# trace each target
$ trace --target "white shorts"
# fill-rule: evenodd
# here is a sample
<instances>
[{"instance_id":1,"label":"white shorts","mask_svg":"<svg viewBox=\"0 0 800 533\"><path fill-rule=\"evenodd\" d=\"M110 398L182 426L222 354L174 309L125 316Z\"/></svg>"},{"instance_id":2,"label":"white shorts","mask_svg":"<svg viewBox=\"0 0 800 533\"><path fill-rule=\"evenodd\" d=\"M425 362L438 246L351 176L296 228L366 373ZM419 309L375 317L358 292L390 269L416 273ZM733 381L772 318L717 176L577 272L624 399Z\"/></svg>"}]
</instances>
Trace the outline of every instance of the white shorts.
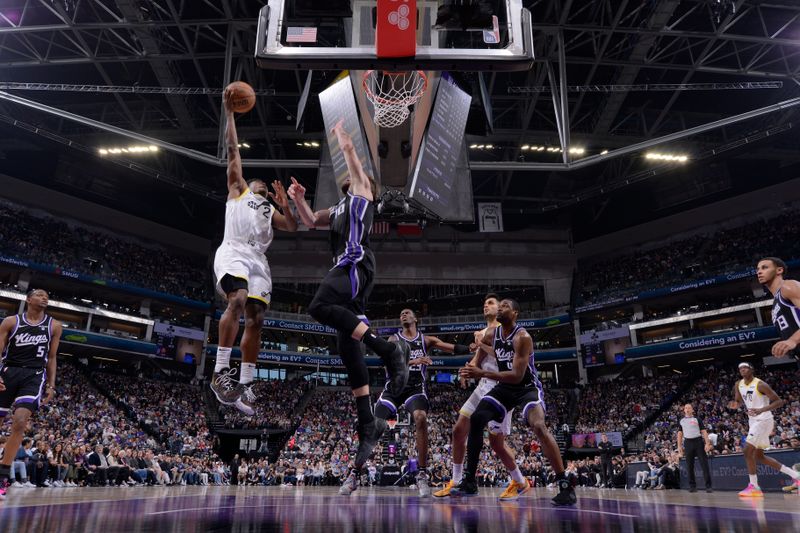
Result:
<instances>
[{"instance_id":1,"label":"white shorts","mask_svg":"<svg viewBox=\"0 0 800 533\"><path fill-rule=\"evenodd\" d=\"M486 387L482 381L458 412L468 418L473 414L483 397L490 391L492 387ZM490 434L500 434L508 436L511 432L511 423L513 415L513 409L507 413L502 422L490 421L488 427Z\"/></svg>"},{"instance_id":2,"label":"white shorts","mask_svg":"<svg viewBox=\"0 0 800 533\"><path fill-rule=\"evenodd\" d=\"M746 442L759 449L767 449L770 445L770 440L769 440L774 428L774 418L768 418L770 419L758 420L749 420L749 430L746 438Z\"/></svg>"},{"instance_id":3,"label":"white shorts","mask_svg":"<svg viewBox=\"0 0 800 533\"><path fill-rule=\"evenodd\" d=\"M246 281L248 288L248 298L252 298L269 305L270 301L272 285L270 268L265 256L244 243L237 243L225 242L217 249L214 260L214 269L217 291L226 296L220 285L220 281L226 274Z\"/></svg>"}]
</instances>

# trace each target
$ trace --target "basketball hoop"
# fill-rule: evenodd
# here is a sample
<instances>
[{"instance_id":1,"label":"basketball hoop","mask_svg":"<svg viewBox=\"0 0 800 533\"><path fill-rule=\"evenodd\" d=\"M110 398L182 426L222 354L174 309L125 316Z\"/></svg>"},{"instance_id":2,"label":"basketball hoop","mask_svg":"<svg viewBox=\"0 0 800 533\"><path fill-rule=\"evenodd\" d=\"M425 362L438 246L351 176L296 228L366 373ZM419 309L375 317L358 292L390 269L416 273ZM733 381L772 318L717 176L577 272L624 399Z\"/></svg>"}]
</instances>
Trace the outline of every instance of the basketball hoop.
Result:
<instances>
[{"instance_id":1,"label":"basketball hoop","mask_svg":"<svg viewBox=\"0 0 800 533\"><path fill-rule=\"evenodd\" d=\"M391 430L395 430L394 429L397 424L397 420L395 419L390 419L386 421L389 429Z\"/></svg>"},{"instance_id":2,"label":"basketball hoop","mask_svg":"<svg viewBox=\"0 0 800 533\"><path fill-rule=\"evenodd\" d=\"M401 125L411 114L409 107L419 101L427 87L428 81L426 74L421 70L413 71L393 72L373 70L367 70L363 77L362 86L367 97L374 106L374 122L378 127L391 128Z\"/></svg>"}]
</instances>

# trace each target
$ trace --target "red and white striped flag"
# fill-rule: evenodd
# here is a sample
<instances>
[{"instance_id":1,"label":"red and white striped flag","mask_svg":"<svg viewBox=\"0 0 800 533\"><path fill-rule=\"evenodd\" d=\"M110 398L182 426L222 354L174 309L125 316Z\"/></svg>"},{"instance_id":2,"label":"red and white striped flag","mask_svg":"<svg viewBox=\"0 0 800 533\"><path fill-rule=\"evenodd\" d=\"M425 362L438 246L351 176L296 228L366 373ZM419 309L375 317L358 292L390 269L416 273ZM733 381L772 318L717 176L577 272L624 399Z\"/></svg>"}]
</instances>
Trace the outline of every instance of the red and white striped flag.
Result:
<instances>
[{"instance_id":1,"label":"red and white striped flag","mask_svg":"<svg viewBox=\"0 0 800 533\"><path fill-rule=\"evenodd\" d=\"M317 27L288 27L287 30L286 42L297 42L314 43L317 39Z\"/></svg>"},{"instance_id":2,"label":"red and white striped flag","mask_svg":"<svg viewBox=\"0 0 800 533\"><path fill-rule=\"evenodd\" d=\"M377 221L372 223L372 227L370 233L374 235L384 235L389 233L390 229L390 223L386 221Z\"/></svg>"}]
</instances>

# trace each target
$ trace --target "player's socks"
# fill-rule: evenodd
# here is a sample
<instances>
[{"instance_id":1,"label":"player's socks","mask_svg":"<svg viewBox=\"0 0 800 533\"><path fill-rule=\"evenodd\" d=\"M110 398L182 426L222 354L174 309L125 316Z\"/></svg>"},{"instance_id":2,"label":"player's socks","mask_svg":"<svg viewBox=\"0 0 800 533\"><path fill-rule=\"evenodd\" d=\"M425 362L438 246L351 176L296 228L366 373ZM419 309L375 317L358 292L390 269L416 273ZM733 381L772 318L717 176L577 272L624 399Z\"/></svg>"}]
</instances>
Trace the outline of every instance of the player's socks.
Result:
<instances>
[{"instance_id":1,"label":"player's socks","mask_svg":"<svg viewBox=\"0 0 800 533\"><path fill-rule=\"evenodd\" d=\"M11 469L10 465L6 465L0 464L0 483L4 482L2 481L7 481L10 477L10 469Z\"/></svg>"},{"instance_id":2,"label":"player's socks","mask_svg":"<svg viewBox=\"0 0 800 533\"><path fill-rule=\"evenodd\" d=\"M455 484L458 484L463 478L463 463L459 464L453 463L453 475L452 479Z\"/></svg>"},{"instance_id":3,"label":"player's socks","mask_svg":"<svg viewBox=\"0 0 800 533\"><path fill-rule=\"evenodd\" d=\"M254 379L256 364L252 363L247 363L243 362L241 365L239 383L243 384L247 384L251 383Z\"/></svg>"},{"instance_id":4,"label":"player's socks","mask_svg":"<svg viewBox=\"0 0 800 533\"><path fill-rule=\"evenodd\" d=\"M511 473L511 475L512 479L518 483L522 484L524 486L526 482L524 477L519 468L519 467L515 468Z\"/></svg>"},{"instance_id":5,"label":"player's socks","mask_svg":"<svg viewBox=\"0 0 800 533\"><path fill-rule=\"evenodd\" d=\"M230 347L218 347L216 354L216 360L214 369L214 373L219 373L224 370L230 368L230 359L232 348Z\"/></svg>"},{"instance_id":6,"label":"player's socks","mask_svg":"<svg viewBox=\"0 0 800 533\"><path fill-rule=\"evenodd\" d=\"M789 476L794 479L800 479L800 473L785 465L782 465L780 469L781 472Z\"/></svg>"},{"instance_id":7,"label":"player's socks","mask_svg":"<svg viewBox=\"0 0 800 533\"><path fill-rule=\"evenodd\" d=\"M757 477L757 475L749 475L749 483L755 487L759 487Z\"/></svg>"}]
</instances>

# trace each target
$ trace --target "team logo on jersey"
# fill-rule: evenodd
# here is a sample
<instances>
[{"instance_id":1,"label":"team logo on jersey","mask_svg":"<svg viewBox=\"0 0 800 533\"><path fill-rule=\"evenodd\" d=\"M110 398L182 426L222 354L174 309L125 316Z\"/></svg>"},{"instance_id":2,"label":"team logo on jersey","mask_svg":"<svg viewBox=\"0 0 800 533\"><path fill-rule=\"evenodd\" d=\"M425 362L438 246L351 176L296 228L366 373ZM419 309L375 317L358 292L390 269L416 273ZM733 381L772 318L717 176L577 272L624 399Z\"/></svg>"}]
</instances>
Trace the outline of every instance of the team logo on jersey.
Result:
<instances>
[{"instance_id":1,"label":"team logo on jersey","mask_svg":"<svg viewBox=\"0 0 800 533\"><path fill-rule=\"evenodd\" d=\"M24 346L31 346L49 342L48 341L48 335L32 335L28 333L23 333L15 335L15 346L19 347Z\"/></svg>"},{"instance_id":2,"label":"team logo on jersey","mask_svg":"<svg viewBox=\"0 0 800 533\"><path fill-rule=\"evenodd\" d=\"M254 200L250 200L248 203L248 207L257 211L263 208L264 209L263 213L262 213L264 217L269 217L272 208L268 201L258 202Z\"/></svg>"}]
</instances>

